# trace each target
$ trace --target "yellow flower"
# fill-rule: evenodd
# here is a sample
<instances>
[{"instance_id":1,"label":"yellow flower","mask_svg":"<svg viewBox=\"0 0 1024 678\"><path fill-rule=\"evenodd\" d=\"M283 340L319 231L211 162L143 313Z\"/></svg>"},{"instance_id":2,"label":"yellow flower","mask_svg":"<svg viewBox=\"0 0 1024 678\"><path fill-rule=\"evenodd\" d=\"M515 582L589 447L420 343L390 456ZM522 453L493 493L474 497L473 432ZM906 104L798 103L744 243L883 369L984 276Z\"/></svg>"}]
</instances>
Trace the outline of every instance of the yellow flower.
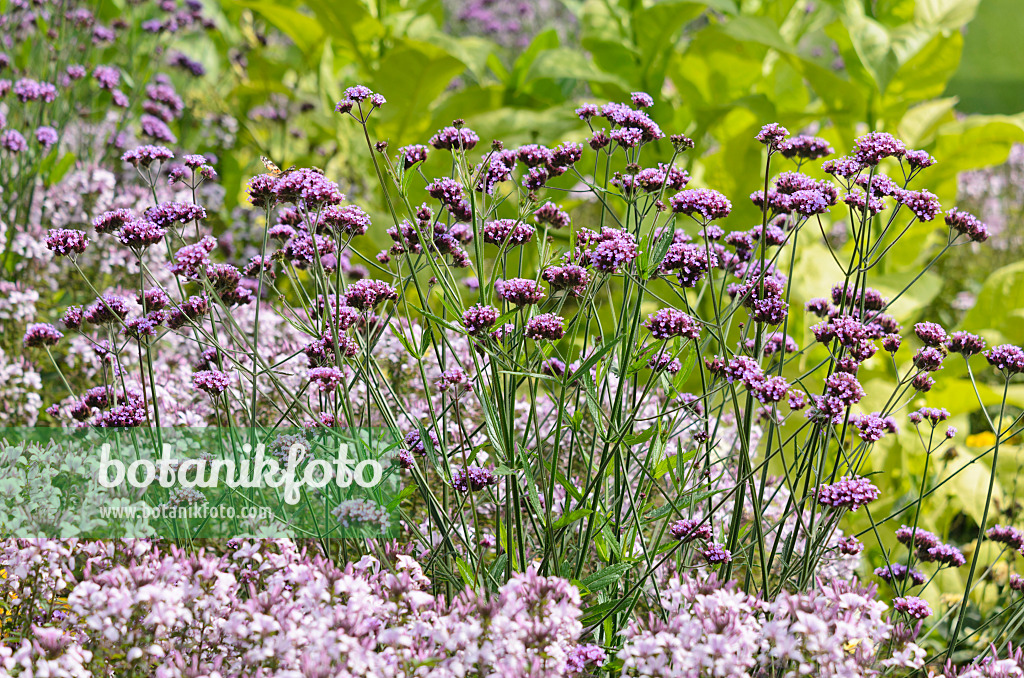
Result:
<instances>
[{"instance_id":1,"label":"yellow flower","mask_svg":"<svg viewBox=\"0 0 1024 678\"><path fill-rule=\"evenodd\" d=\"M989 431L969 435L965 440L965 444L970 447L981 447L979 448L989 447L995 444L996 438L995 434Z\"/></svg>"}]
</instances>

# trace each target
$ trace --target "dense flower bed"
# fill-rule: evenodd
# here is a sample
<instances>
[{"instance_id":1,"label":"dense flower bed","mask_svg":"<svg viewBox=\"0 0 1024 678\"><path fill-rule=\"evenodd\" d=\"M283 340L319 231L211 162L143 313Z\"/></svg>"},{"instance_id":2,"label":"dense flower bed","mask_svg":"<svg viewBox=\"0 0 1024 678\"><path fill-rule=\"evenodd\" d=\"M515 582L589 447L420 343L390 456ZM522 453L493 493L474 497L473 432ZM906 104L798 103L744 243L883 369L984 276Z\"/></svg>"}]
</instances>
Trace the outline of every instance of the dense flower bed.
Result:
<instances>
[{"instance_id":1,"label":"dense flower bed","mask_svg":"<svg viewBox=\"0 0 1024 678\"><path fill-rule=\"evenodd\" d=\"M7 193L4 261L19 282L3 284L2 424L32 426L40 420L74 431L124 430L147 435L168 427L222 427L227 448L236 429L273 441L273 454L328 432L383 427L399 434L384 460L404 488L392 506L342 502L327 513L338 526L388 527L374 538L336 539L329 529L293 539L259 538L282 522L237 524L235 539L205 542L198 531L163 539L78 539L92 530L118 528L82 519L96 505L137 501L129 491L83 492L96 461L83 449L0 443L3 637L0 666L7 675L309 676L378 675L871 676L875 675L1024 676L1024 659L1014 649L1023 579L1009 572L992 593L996 565L1024 551L1021 531L992 522L999 454L1019 432L1020 417L1006 402L1024 366L1024 350L1006 336L984 337L926 321L900 327L900 302L951 248L981 248L990 234L986 223L925 189L935 158L882 131L867 131L839 158L828 140L768 123L759 130L764 183L747 197L760 213L759 224L727 231L735 200L691 177L693 139L661 129L650 94L575 109L582 135L508 147L455 120L422 143L396 148L372 138L370 122L389 105L383 93L350 86L333 111L363 137L382 200L350 199L322 168L266 166L246 183L247 211L222 219L216 155L176 146L185 104L166 74L119 89L140 64L125 53L126 63L67 64L55 84L28 76L0 80L0 175ZM953 469L951 412L925 398L953 362L967 373L992 434L986 500L973 525L939 535L921 526L923 500L976 460ZM155 37L208 26L197 4L141 8L134 24L109 29L87 11L34 13L19 5L11 41L28 44L45 17L104 46L129 27ZM872 453L902 431L913 431L926 454L915 494L894 502L875 483ZM937 234L941 245L916 276L895 284L880 271L897 242ZM810 242L833 278L809 298L793 282ZM101 115L83 106L44 107L95 95L124 114ZM79 145L79 161L59 172L55 163L65 132ZM209 505L209 494L195 488L173 493L169 505ZM198 78L202 66L173 51L166 64ZM935 596L935 581L959 581L955 600ZM47 403L38 394L44 376L59 396ZM981 391L1003 396L997 409L985 409ZM868 530L850 529L850 514L867 515ZM85 141L103 135L103 147L86 152ZM43 291L60 303L35 308Z\"/></svg>"}]
</instances>

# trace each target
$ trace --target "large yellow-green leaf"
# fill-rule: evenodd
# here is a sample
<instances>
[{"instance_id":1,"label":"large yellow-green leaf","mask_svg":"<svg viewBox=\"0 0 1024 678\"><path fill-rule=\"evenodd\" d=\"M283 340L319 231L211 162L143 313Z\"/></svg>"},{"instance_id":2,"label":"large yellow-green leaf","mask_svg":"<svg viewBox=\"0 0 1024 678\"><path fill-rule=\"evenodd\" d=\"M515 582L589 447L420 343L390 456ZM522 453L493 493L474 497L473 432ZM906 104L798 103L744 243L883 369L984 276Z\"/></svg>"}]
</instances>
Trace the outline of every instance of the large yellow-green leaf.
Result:
<instances>
[{"instance_id":1,"label":"large yellow-green leaf","mask_svg":"<svg viewBox=\"0 0 1024 678\"><path fill-rule=\"evenodd\" d=\"M992 341L1011 341L1019 343L1024 334L1024 310L1020 307L1024 297L1024 262L1017 262L993 272L986 281L974 304L961 324L961 328L973 332L982 332ZM998 337L992 333L998 333Z\"/></svg>"},{"instance_id":2,"label":"large yellow-green leaf","mask_svg":"<svg viewBox=\"0 0 1024 678\"><path fill-rule=\"evenodd\" d=\"M376 131L381 138L390 139L393 144L411 143L429 131L431 105L445 90L454 78L465 70L465 65L446 51L425 43L406 41L387 52L378 69L371 88L385 95L389 103L375 116L377 125Z\"/></svg>"}]
</instances>

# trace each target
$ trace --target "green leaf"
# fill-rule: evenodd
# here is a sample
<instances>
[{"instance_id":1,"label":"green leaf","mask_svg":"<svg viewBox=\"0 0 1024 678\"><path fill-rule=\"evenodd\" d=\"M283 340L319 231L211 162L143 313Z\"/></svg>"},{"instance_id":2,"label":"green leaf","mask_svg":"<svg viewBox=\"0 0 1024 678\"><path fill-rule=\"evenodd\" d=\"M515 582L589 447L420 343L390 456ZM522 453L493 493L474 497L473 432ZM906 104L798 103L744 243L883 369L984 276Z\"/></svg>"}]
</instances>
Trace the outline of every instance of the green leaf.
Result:
<instances>
[{"instance_id":1,"label":"green leaf","mask_svg":"<svg viewBox=\"0 0 1024 678\"><path fill-rule=\"evenodd\" d=\"M442 49L423 43L408 41L387 52L370 87L376 91L383 93L388 99L388 105L381 109L377 122L377 133L396 145L409 143L428 132L431 120L430 115L423 115L446 89L454 78L465 71L465 64Z\"/></svg>"},{"instance_id":2,"label":"green leaf","mask_svg":"<svg viewBox=\"0 0 1024 678\"><path fill-rule=\"evenodd\" d=\"M558 529L563 528L591 514L592 510L585 508L580 508L562 516L553 523L553 528Z\"/></svg>"},{"instance_id":3,"label":"green leaf","mask_svg":"<svg viewBox=\"0 0 1024 678\"><path fill-rule=\"evenodd\" d=\"M608 567L585 578L581 581L589 590L594 591L600 590L609 586L619 581L627 572L633 568L633 564L629 563L619 563Z\"/></svg>"},{"instance_id":4,"label":"green leaf","mask_svg":"<svg viewBox=\"0 0 1024 678\"><path fill-rule=\"evenodd\" d=\"M384 28L379 21L371 15L365 3L358 0L306 0L306 3L315 15L317 28L322 27L324 34L331 35L335 45L365 66L369 66L366 47L384 35ZM279 3L267 3L275 6L275 12Z\"/></svg>"},{"instance_id":5,"label":"green leaf","mask_svg":"<svg viewBox=\"0 0 1024 678\"><path fill-rule=\"evenodd\" d=\"M233 4L253 10L263 16L265 20L290 38L304 54L310 54L323 42L325 35L324 27L321 22L314 18L272 0L231 0Z\"/></svg>"},{"instance_id":6,"label":"green leaf","mask_svg":"<svg viewBox=\"0 0 1024 678\"><path fill-rule=\"evenodd\" d=\"M61 180L71 168L74 164L76 159L73 153L67 152L54 166L51 172L46 178L45 182L47 186L52 186Z\"/></svg>"},{"instance_id":7,"label":"green leaf","mask_svg":"<svg viewBox=\"0 0 1024 678\"><path fill-rule=\"evenodd\" d=\"M956 31L973 20L977 12L980 0L916 0L914 4L916 17L919 23L932 28L943 31Z\"/></svg>"},{"instance_id":8,"label":"green leaf","mask_svg":"<svg viewBox=\"0 0 1024 678\"><path fill-rule=\"evenodd\" d=\"M640 434L630 435L625 436L622 441L622 444L628 447L644 443L651 439L659 430L658 424L653 426L650 426Z\"/></svg>"},{"instance_id":9,"label":"green leaf","mask_svg":"<svg viewBox=\"0 0 1024 678\"><path fill-rule=\"evenodd\" d=\"M1024 311L1018 303L1006 302L1024 300L1024 262L1018 262L999 269L992 273L985 282L973 305L962 322L961 329L977 333L982 332L993 343L998 340L992 336L993 330L1001 335L998 341L1019 341L1020 337L1024 336Z\"/></svg>"},{"instance_id":10,"label":"green leaf","mask_svg":"<svg viewBox=\"0 0 1024 678\"><path fill-rule=\"evenodd\" d=\"M523 79L522 86L524 87L533 81L544 79L565 79L576 80L591 83L604 83L613 85L625 91L629 90L629 85L617 75L605 72L600 69L583 53L577 50L566 48L558 48L543 51L537 55Z\"/></svg>"},{"instance_id":11,"label":"green leaf","mask_svg":"<svg viewBox=\"0 0 1024 678\"><path fill-rule=\"evenodd\" d=\"M605 438L605 429L601 411L594 385L588 378L583 381L585 392L587 405L597 431L601 438Z\"/></svg>"},{"instance_id":12,"label":"green leaf","mask_svg":"<svg viewBox=\"0 0 1024 678\"><path fill-rule=\"evenodd\" d=\"M585 626L593 624L597 622L607 614L615 610L623 602L623 598L610 601L586 608L586 611L580 616L580 622Z\"/></svg>"},{"instance_id":13,"label":"green leaf","mask_svg":"<svg viewBox=\"0 0 1024 678\"><path fill-rule=\"evenodd\" d=\"M457 567L462 578L466 585L473 588L475 584L475 577L470 566L462 557L458 557L456 560Z\"/></svg>"},{"instance_id":14,"label":"green leaf","mask_svg":"<svg viewBox=\"0 0 1024 678\"><path fill-rule=\"evenodd\" d=\"M650 254L650 258L647 264L645 275L648 278L654 274L664 259L673 241L673 236L669 233L664 233L654 244Z\"/></svg>"},{"instance_id":15,"label":"green leaf","mask_svg":"<svg viewBox=\"0 0 1024 678\"><path fill-rule=\"evenodd\" d=\"M899 68L900 64L899 58L893 48L892 39L887 29L878 22L866 15L860 0L846 0L844 5L846 12L842 21L849 33L850 40L863 66L873 78L879 91L884 93L890 80Z\"/></svg>"}]
</instances>

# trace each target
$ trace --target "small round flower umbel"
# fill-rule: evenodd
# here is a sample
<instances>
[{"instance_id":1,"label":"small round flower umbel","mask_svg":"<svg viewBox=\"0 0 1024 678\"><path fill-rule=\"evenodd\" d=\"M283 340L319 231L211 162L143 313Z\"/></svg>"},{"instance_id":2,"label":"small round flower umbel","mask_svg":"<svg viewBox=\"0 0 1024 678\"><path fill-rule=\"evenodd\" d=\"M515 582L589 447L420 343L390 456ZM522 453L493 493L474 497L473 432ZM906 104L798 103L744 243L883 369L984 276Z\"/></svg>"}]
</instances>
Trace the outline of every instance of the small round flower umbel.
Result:
<instances>
[{"instance_id":1,"label":"small round flower umbel","mask_svg":"<svg viewBox=\"0 0 1024 678\"><path fill-rule=\"evenodd\" d=\"M932 615L932 611L927 602L920 598L911 596L905 597L898 597L893 600L893 606L896 611L907 615L915 619L923 619Z\"/></svg>"},{"instance_id":2,"label":"small round flower umbel","mask_svg":"<svg viewBox=\"0 0 1024 678\"><path fill-rule=\"evenodd\" d=\"M666 340L677 336L697 340L700 335L700 324L693 318L680 310L669 308L665 308L649 316L644 325L651 333L654 338Z\"/></svg>"},{"instance_id":3,"label":"small round flower umbel","mask_svg":"<svg viewBox=\"0 0 1024 678\"><path fill-rule=\"evenodd\" d=\"M336 367L318 367L309 370L307 374L309 381L316 384L320 392L332 392L344 382L344 373Z\"/></svg>"},{"instance_id":4,"label":"small round flower umbel","mask_svg":"<svg viewBox=\"0 0 1024 678\"><path fill-rule=\"evenodd\" d=\"M226 373L219 370L203 370L194 373L192 377L192 382L194 387L207 393L215 396L224 392L230 384L230 376Z\"/></svg>"},{"instance_id":5,"label":"small round flower umbel","mask_svg":"<svg viewBox=\"0 0 1024 678\"><path fill-rule=\"evenodd\" d=\"M84 232L78 230L58 228L60 229L50 229L46 242L47 248L61 256L69 256L73 254L81 254L85 250L89 240Z\"/></svg>"},{"instance_id":6,"label":"small round flower umbel","mask_svg":"<svg viewBox=\"0 0 1024 678\"><path fill-rule=\"evenodd\" d=\"M958 353L967 358L982 352L985 348L985 341L982 337L963 331L957 331L950 335L946 344L947 349L952 353Z\"/></svg>"},{"instance_id":7,"label":"small round flower umbel","mask_svg":"<svg viewBox=\"0 0 1024 678\"><path fill-rule=\"evenodd\" d=\"M721 544L717 543L711 543L702 551L702 555L709 564L717 564L728 563L732 561L732 553Z\"/></svg>"},{"instance_id":8,"label":"small round flower umbel","mask_svg":"<svg viewBox=\"0 0 1024 678\"><path fill-rule=\"evenodd\" d=\"M789 131L784 127L777 123L772 123L764 125L756 136L757 140L766 146L771 150L775 150L784 139L789 135Z\"/></svg>"},{"instance_id":9,"label":"small round flower umbel","mask_svg":"<svg viewBox=\"0 0 1024 678\"><path fill-rule=\"evenodd\" d=\"M679 192L670 199L671 207L674 212L690 215L700 215L706 221L727 217L732 207L731 203L722 193L709 189L702 188L700 189L689 189Z\"/></svg>"},{"instance_id":10,"label":"small round flower umbel","mask_svg":"<svg viewBox=\"0 0 1024 678\"><path fill-rule=\"evenodd\" d=\"M496 286L496 291L499 297L508 302L517 306L523 306L537 304L545 295L543 289L533 280L521 278L512 278L501 283L500 287Z\"/></svg>"},{"instance_id":11,"label":"small round flower umbel","mask_svg":"<svg viewBox=\"0 0 1024 678\"><path fill-rule=\"evenodd\" d=\"M1024 372L1024 350L1017 346L1008 344L1004 344L995 347L983 353L985 357L992 366L1002 371L1007 378L1015 374Z\"/></svg>"},{"instance_id":12,"label":"small round flower umbel","mask_svg":"<svg viewBox=\"0 0 1024 678\"><path fill-rule=\"evenodd\" d=\"M685 543L698 539L707 541L712 539L712 529L710 524L696 519L683 519L673 523L670 527L670 533L672 537Z\"/></svg>"},{"instance_id":13,"label":"small round flower umbel","mask_svg":"<svg viewBox=\"0 0 1024 678\"><path fill-rule=\"evenodd\" d=\"M35 323L29 325L26 330L23 340L23 345L28 348L56 345L64 335L52 325L47 323Z\"/></svg>"},{"instance_id":14,"label":"small round flower umbel","mask_svg":"<svg viewBox=\"0 0 1024 678\"><path fill-rule=\"evenodd\" d=\"M345 294L345 305L364 311L371 309L387 300L396 300L398 296L397 290L390 285L382 281L369 279L364 279L351 284Z\"/></svg>"},{"instance_id":15,"label":"small round flower umbel","mask_svg":"<svg viewBox=\"0 0 1024 678\"><path fill-rule=\"evenodd\" d=\"M494 307L479 304L471 307L464 312L462 318L463 324L468 334L474 336L485 334L492 328L501 313Z\"/></svg>"},{"instance_id":16,"label":"small round flower umbel","mask_svg":"<svg viewBox=\"0 0 1024 678\"><path fill-rule=\"evenodd\" d=\"M493 471L477 466L468 466L467 468L457 470L452 473L452 487L457 491L463 493L471 491L478 491L497 483L497 477Z\"/></svg>"},{"instance_id":17,"label":"small round flower umbel","mask_svg":"<svg viewBox=\"0 0 1024 678\"><path fill-rule=\"evenodd\" d=\"M841 508L854 511L877 499L881 493L868 479L861 477L847 477L842 478L834 484L820 485L817 490L817 500L820 505Z\"/></svg>"},{"instance_id":18,"label":"small round flower umbel","mask_svg":"<svg viewBox=\"0 0 1024 678\"><path fill-rule=\"evenodd\" d=\"M526 336L534 340L545 340L556 341L560 339L564 336L564 319L557 315L552 313L547 313L536 316L528 321L526 328Z\"/></svg>"}]
</instances>

